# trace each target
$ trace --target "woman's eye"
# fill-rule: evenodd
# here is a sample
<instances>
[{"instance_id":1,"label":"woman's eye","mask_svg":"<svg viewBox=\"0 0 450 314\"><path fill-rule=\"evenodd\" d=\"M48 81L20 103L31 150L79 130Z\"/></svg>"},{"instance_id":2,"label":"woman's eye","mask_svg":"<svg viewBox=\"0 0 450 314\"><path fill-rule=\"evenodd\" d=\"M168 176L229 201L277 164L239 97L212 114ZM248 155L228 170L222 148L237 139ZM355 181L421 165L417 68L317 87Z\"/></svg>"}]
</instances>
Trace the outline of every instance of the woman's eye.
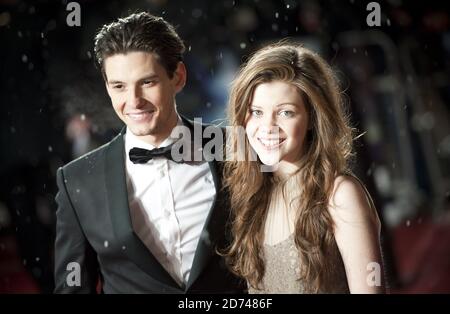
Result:
<instances>
[{"instance_id":1,"label":"woman's eye","mask_svg":"<svg viewBox=\"0 0 450 314\"><path fill-rule=\"evenodd\" d=\"M280 116L285 117L291 117L295 114L294 113L293 111L285 110L283 112L282 110L279 114Z\"/></svg>"},{"instance_id":2,"label":"woman's eye","mask_svg":"<svg viewBox=\"0 0 450 314\"><path fill-rule=\"evenodd\" d=\"M262 116L262 114L263 114L261 110L251 109L250 112L252 116L256 116L257 117Z\"/></svg>"}]
</instances>

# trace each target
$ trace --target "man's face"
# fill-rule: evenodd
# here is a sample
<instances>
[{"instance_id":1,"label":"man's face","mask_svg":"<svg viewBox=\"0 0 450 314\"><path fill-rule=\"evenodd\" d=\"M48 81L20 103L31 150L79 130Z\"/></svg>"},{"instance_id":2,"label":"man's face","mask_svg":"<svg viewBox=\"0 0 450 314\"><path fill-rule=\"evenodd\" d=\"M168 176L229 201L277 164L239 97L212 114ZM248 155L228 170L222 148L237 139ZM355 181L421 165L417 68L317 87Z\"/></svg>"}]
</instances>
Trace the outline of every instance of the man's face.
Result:
<instances>
[{"instance_id":1,"label":"man's face","mask_svg":"<svg viewBox=\"0 0 450 314\"><path fill-rule=\"evenodd\" d=\"M186 71L184 65L181 61L171 79L162 65L157 61L157 57L153 53L141 52L130 52L126 54L116 54L105 59L104 66L106 77L106 86L114 109L118 116L128 127L132 133L148 143L157 146L170 135L177 122L177 114L175 108L175 96L184 86L186 78Z\"/></svg>"}]
</instances>

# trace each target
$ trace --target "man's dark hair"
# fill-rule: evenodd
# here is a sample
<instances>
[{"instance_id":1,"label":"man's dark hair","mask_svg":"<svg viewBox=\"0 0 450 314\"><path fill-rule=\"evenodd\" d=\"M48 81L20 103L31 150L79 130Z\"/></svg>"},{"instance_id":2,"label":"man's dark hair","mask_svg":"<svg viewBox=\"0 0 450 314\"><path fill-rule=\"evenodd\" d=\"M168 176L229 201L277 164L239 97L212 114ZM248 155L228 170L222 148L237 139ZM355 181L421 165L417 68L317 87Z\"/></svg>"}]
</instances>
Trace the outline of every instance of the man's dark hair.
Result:
<instances>
[{"instance_id":1,"label":"man's dark hair","mask_svg":"<svg viewBox=\"0 0 450 314\"><path fill-rule=\"evenodd\" d=\"M162 18L150 14L146 12L142 12L132 14L109 24L104 25L95 37L95 45L94 49L96 60L101 69L103 75L106 81L106 75L104 69L104 60L108 57L117 54L124 54L135 51L150 52L155 54L159 62L165 69L169 77L172 78L179 61L182 61L185 47L182 41L176 32L173 26Z\"/></svg>"}]
</instances>

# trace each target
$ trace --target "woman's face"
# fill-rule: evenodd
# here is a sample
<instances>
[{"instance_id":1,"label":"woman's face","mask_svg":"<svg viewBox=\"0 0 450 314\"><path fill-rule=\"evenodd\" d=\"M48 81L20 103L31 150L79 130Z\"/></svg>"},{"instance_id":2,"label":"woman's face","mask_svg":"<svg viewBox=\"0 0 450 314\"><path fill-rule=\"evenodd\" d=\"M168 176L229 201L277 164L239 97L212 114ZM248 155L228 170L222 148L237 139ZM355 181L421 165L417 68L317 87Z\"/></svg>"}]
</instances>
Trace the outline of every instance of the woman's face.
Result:
<instances>
[{"instance_id":1,"label":"woman's face","mask_svg":"<svg viewBox=\"0 0 450 314\"><path fill-rule=\"evenodd\" d=\"M303 146L308 127L308 114L300 92L294 85L280 81L267 82L256 86L246 119L246 133L250 144L264 164L272 166L278 164L288 166L301 159L303 151Z\"/></svg>"}]
</instances>

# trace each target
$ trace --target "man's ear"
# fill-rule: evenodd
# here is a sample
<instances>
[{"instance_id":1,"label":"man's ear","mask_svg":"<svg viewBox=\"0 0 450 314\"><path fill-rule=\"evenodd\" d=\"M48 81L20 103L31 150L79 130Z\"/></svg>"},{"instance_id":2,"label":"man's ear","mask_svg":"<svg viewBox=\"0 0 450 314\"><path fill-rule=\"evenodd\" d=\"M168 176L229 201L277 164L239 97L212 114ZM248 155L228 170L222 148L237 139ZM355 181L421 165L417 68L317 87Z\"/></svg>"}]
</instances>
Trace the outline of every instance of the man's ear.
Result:
<instances>
[{"instance_id":1,"label":"man's ear","mask_svg":"<svg viewBox=\"0 0 450 314\"><path fill-rule=\"evenodd\" d=\"M107 80L104 80L106 90L109 97L111 98L111 96L109 86Z\"/></svg>"},{"instance_id":2,"label":"man's ear","mask_svg":"<svg viewBox=\"0 0 450 314\"><path fill-rule=\"evenodd\" d=\"M178 64L176 70L175 70L173 79L175 83L175 89L176 93L180 92L184 87L186 83L187 75L187 73L185 65L183 62L178 62Z\"/></svg>"},{"instance_id":3,"label":"man's ear","mask_svg":"<svg viewBox=\"0 0 450 314\"><path fill-rule=\"evenodd\" d=\"M107 92L109 97L111 97L109 88L108 81L105 71L104 67L103 69L102 67L101 72L102 76L105 86Z\"/></svg>"}]
</instances>

